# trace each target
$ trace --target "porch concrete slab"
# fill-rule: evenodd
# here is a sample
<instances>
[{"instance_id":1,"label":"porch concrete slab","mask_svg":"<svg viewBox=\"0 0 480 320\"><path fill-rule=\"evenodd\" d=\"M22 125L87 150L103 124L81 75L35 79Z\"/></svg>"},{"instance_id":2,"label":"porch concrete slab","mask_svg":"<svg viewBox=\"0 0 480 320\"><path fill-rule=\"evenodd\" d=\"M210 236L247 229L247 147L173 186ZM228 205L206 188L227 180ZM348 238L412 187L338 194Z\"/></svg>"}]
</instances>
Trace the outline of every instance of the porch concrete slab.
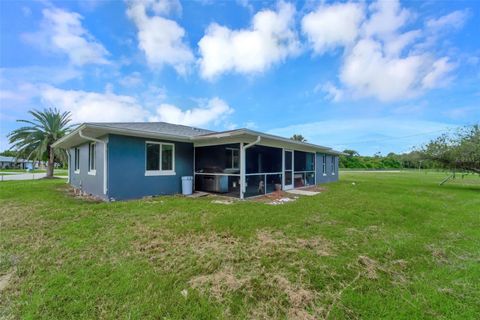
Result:
<instances>
[{"instance_id":1,"label":"porch concrete slab","mask_svg":"<svg viewBox=\"0 0 480 320\"><path fill-rule=\"evenodd\" d=\"M321 192L316 192L312 191L297 189L293 189L291 190L286 190L287 193L298 195L311 196L313 196L318 194Z\"/></svg>"},{"instance_id":2,"label":"porch concrete slab","mask_svg":"<svg viewBox=\"0 0 480 320\"><path fill-rule=\"evenodd\" d=\"M209 195L208 193L199 191L196 191L191 194L186 196L188 197L195 198L207 196Z\"/></svg>"}]
</instances>

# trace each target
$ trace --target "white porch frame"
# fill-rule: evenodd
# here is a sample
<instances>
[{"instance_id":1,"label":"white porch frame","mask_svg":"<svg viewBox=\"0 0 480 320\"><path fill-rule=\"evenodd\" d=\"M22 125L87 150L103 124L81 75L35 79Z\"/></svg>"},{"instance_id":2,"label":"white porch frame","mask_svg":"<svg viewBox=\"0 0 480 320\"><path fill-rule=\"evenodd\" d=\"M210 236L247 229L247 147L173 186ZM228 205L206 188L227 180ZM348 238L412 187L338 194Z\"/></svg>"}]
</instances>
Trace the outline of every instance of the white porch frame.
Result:
<instances>
[{"instance_id":1,"label":"white porch frame","mask_svg":"<svg viewBox=\"0 0 480 320\"><path fill-rule=\"evenodd\" d=\"M282 180L281 182L283 190L294 189L295 183L294 184L295 166L295 151L299 151L313 154L314 167L314 171L301 171L304 172L314 172L314 183L316 184L318 180L317 177L317 167L318 163L316 158L317 156L315 151L289 148L274 146L269 143L265 143L262 141L262 137L258 136L256 140L252 142L233 141L217 143L213 142L207 143L194 143L194 152L193 163L194 175L208 175L231 176L235 176L240 178L240 199L244 199L246 190L246 176L262 175L258 173L250 174L246 174L246 150L253 146L261 143L262 146L271 147L281 149L282 153L282 172L267 173L263 173L264 175L275 174L282 174ZM234 143L238 143L240 147L240 153L239 174L221 173L197 173L195 164L196 160L196 147L203 147L225 145L231 144ZM292 183L289 185L285 185L285 151L291 152L292 160L292 166L291 170L292 176Z\"/></svg>"},{"instance_id":2,"label":"white porch frame","mask_svg":"<svg viewBox=\"0 0 480 320\"><path fill-rule=\"evenodd\" d=\"M294 151L295 150L282 148L282 189L285 190L289 190L294 188ZM286 185L285 180L286 182L286 176L285 171L286 173L285 160L286 160L285 155L286 152L290 152L292 160L291 169L287 171L291 171L292 177L291 176L292 180L290 185Z\"/></svg>"}]
</instances>

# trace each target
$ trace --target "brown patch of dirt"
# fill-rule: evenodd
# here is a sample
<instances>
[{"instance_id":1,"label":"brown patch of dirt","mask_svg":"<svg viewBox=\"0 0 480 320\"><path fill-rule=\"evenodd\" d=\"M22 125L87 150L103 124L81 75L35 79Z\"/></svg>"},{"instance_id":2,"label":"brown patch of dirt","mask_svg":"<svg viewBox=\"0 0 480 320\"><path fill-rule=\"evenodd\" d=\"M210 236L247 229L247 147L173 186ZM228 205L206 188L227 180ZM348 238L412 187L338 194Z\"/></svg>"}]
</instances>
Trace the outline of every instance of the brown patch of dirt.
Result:
<instances>
[{"instance_id":1,"label":"brown patch of dirt","mask_svg":"<svg viewBox=\"0 0 480 320\"><path fill-rule=\"evenodd\" d=\"M67 187L62 187L60 190L64 191L67 196L72 198L79 199L85 201L97 203L105 202L102 198L89 194L80 190L80 189L72 187L73 186L69 186Z\"/></svg>"},{"instance_id":2,"label":"brown patch of dirt","mask_svg":"<svg viewBox=\"0 0 480 320\"><path fill-rule=\"evenodd\" d=\"M265 195L256 197L250 200L251 201L265 203L270 203L274 201L277 201L283 198L295 199L294 198L296 197L294 195L280 190L281 191L277 191Z\"/></svg>"},{"instance_id":3,"label":"brown patch of dirt","mask_svg":"<svg viewBox=\"0 0 480 320\"><path fill-rule=\"evenodd\" d=\"M12 272L10 272L1 276L0 277L0 292L1 292L7 288L10 283L11 280L14 274L13 270Z\"/></svg>"},{"instance_id":4,"label":"brown patch of dirt","mask_svg":"<svg viewBox=\"0 0 480 320\"><path fill-rule=\"evenodd\" d=\"M310 291L298 286L292 284L288 279L281 275L278 274L273 276L273 283L282 291L288 296L290 302L293 307L299 307L307 305L311 303L314 298L314 294Z\"/></svg>"},{"instance_id":5,"label":"brown patch of dirt","mask_svg":"<svg viewBox=\"0 0 480 320\"><path fill-rule=\"evenodd\" d=\"M365 276L370 279L378 279L379 275L378 277L377 271L379 270L379 266L378 262L372 259L367 256L359 256L357 261L358 263L363 269Z\"/></svg>"},{"instance_id":6,"label":"brown patch of dirt","mask_svg":"<svg viewBox=\"0 0 480 320\"><path fill-rule=\"evenodd\" d=\"M408 265L407 261L401 259L399 260L395 260L382 264L375 260L367 256L359 256L357 260L358 265L361 267L361 274L369 279L375 280L379 278L379 271L386 275L390 277L392 284L402 285L408 282L405 272Z\"/></svg>"},{"instance_id":7,"label":"brown patch of dirt","mask_svg":"<svg viewBox=\"0 0 480 320\"><path fill-rule=\"evenodd\" d=\"M259 230L255 238L246 240L226 234L212 232L205 234L188 233L180 236L172 234L166 230L151 229L141 225L134 225L139 238L135 244L138 253L147 257L155 267L168 272L178 271L184 268L189 268L194 260L196 266L202 266L203 273L193 277L189 280L189 285L194 289L219 301L223 301L234 292L238 292L248 297L253 297L253 292L257 290L268 293L258 300L252 310L251 317L256 319L267 318L281 318L286 316L290 319L314 319L311 313L320 314L320 309L314 305L319 295L316 291L310 290L303 285L300 276L298 281L292 282L284 275L282 270L267 270L261 260L269 256L284 261L283 257L305 250L310 251L320 256L332 255L332 246L327 240L321 237L316 237L308 239L296 238L288 238L283 232L271 232L267 230Z\"/></svg>"},{"instance_id":8,"label":"brown patch of dirt","mask_svg":"<svg viewBox=\"0 0 480 320\"><path fill-rule=\"evenodd\" d=\"M269 252L275 251L279 251L287 253L296 252L300 250L309 250L313 251L320 256L328 256L332 255L332 247L329 241L319 236L311 238L305 239L302 238L292 239L287 238L282 232L270 232L262 230L257 233L257 237L259 249L267 250Z\"/></svg>"},{"instance_id":9,"label":"brown patch of dirt","mask_svg":"<svg viewBox=\"0 0 480 320\"><path fill-rule=\"evenodd\" d=\"M432 257L434 261L440 264L445 264L449 262L449 260L445 249L444 248L440 248L432 244L427 246L427 251L428 249L431 253Z\"/></svg>"},{"instance_id":10,"label":"brown patch of dirt","mask_svg":"<svg viewBox=\"0 0 480 320\"><path fill-rule=\"evenodd\" d=\"M210 295L219 301L223 301L226 295L230 293L238 290L244 286L249 285L250 277L246 276L247 277L240 278L235 275L232 267L227 267L214 273L206 275L201 275L190 279L189 283L193 289L197 289L202 292Z\"/></svg>"},{"instance_id":11,"label":"brown patch of dirt","mask_svg":"<svg viewBox=\"0 0 480 320\"><path fill-rule=\"evenodd\" d=\"M305 187L300 188L302 189L300 190L304 190L316 192L323 192L327 191L327 188L325 187L320 186L316 185L313 186Z\"/></svg>"}]
</instances>

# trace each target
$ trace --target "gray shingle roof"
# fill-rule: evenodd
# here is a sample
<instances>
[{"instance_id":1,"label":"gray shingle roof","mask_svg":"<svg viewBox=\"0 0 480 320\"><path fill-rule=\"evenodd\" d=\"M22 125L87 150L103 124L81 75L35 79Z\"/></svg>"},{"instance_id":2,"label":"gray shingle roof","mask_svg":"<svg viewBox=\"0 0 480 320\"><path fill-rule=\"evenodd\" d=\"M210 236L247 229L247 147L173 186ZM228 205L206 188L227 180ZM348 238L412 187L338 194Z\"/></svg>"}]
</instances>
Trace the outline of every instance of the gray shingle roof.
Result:
<instances>
[{"instance_id":1,"label":"gray shingle roof","mask_svg":"<svg viewBox=\"0 0 480 320\"><path fill-rule=\"evenodd\" d=\"M115 129L131 130L135 130L154 133L190 137L207 134L214 133L214 131L203 129L187 126L174 124L163 122L141 122L109 123L100 122L96 123L85 123L88 125L108 127Z\"/></svg>"}]
</instances>

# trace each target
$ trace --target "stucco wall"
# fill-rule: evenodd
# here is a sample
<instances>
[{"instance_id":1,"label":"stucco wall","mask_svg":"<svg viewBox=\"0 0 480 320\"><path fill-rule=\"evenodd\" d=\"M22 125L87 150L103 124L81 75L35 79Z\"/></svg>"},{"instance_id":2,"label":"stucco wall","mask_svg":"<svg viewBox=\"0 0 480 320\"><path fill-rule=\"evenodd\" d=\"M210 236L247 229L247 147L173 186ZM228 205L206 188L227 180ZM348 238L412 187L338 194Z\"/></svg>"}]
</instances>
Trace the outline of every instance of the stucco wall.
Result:
<instances>
[{"instance_id":1,"label":"stucco wall","mask_svg":"<svg viewBox=\"0 0 480 320\"><path fill-rule=\"evenodd\" d=\"M316 180L317 184L326 183L334 181L338 181L338 162L339 164L338 156L328 155L327 154L326 160L326 173L324 176L323 171L323 154L321 153L317 153L316 156ZM331 168L332 159L335 158L335 173L333 174L332 175Z\"/></svg>"},{"instance_id":2,"label":"stucco wall","mask_svg":"<svg viewBox=\"0 0 480 320\"><path fill-rule=\"evenodd\" d=\"M70 184L76 188L80 189L85 192L101 198L106 198L103 192L103 183L104 165L103 161L104 153L104 143L96 143L96 151L95 155L96 165L96 171L95 175L88 174L88 156L89 152L88 147L88 143L79 146L77 146L80 150L80 169L79 173L75 173L74 165L75 157L74 147L68 150L70 157L69 169L70 179Z\"/></svg>"},{"instance_id":3,"label":"stucco wall","mask_svg":"<svg viewBox=\"0 0 480 320\"><path fill-rule=\"evenodd\" d=\"M146 196L181 193L181 176L193 176L193 143L188 143L168 141L116 135L109 135L108 154L109 163L108 168L108 195L110 199L121 200L139 198ZM175 143L175 175L163 176L145 176L145 165L146 157L145 144L147 140L152 141Z\"/></svg>"}]
</instances>

